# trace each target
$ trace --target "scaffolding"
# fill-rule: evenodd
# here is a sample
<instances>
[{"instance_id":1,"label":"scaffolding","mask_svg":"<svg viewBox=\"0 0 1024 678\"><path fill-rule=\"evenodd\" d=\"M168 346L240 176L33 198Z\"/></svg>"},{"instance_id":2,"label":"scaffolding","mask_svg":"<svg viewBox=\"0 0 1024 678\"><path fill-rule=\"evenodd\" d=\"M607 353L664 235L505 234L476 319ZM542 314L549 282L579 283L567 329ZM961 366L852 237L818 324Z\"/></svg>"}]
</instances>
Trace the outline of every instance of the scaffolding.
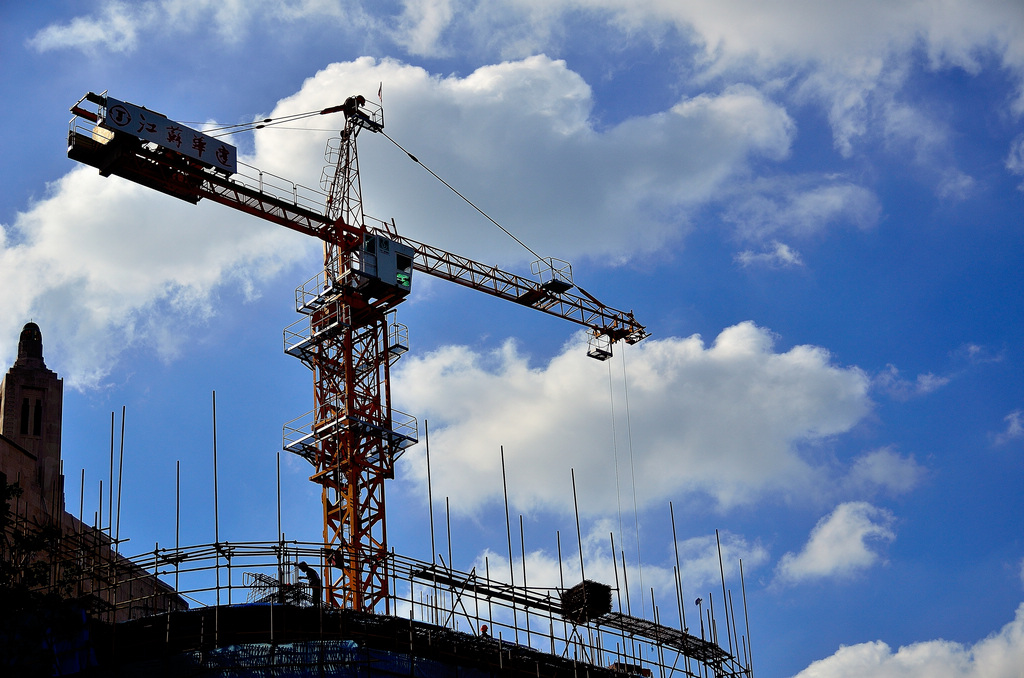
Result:
<instances>
[{"instance_id":1,"label":"scaffolding","mask_svg":"<svg viewBox=\"0 0 1024 678\"><path fill-rule=\"evenodd\" d=\"M188 609L188 603L168 584L134 561L118 553L115 540L105 531L88 526L69 514L64 514L62 523L38 524L15 513L7 528L7 537L10 541L15 533L30 534L50 530L46 545L42 551L22 556L23 565L33 562L46 561L49 567L48 582L39 589L43 592L53 592L79 601L96 618L108 623L116 623L164 612Z\"/></svg>"},{"instance_id":2,"label":"scaffolding","mask_svg":"<svg viewBox=\"0 0 1024 678\"><path fill-rule=\"evenodd\" d=\"M717 620L710 614L700 636L612 609L611 586L587 580L570 588L514 586L491 578L489 571L459 572L442 563L422 561L390 553L387 562L390 615L321 605L320 592L297 567L304 561L320 572L344 555L316 543L280 541L276 542L225 542L178 548L159 548L130 558L135 570L81 570L83 585L100 598L112 601L105 618L125 621L105 625L96 638L100 665L142 666L158 657L165 668L146 670L150 676L183 674L161 672L189 668L197 675L415 675L424 678L486 674L586 678L718 678L753 676L747 639L730 630L728 644L720 643ZM189 606L166 606L166 590L172 589ZM123 585L146 578L166 582L162 588Z\"/></svg>"}]
</instances>

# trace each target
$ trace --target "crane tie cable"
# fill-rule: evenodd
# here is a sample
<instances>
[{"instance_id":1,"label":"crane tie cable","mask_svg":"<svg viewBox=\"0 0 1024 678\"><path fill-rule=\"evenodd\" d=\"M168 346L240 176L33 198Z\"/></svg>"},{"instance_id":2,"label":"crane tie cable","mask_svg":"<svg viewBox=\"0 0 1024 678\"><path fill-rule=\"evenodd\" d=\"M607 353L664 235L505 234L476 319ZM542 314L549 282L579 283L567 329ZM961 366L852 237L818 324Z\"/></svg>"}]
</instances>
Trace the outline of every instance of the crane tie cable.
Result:
<instances>
[{"instance_id":1,"label":"crane tie cable","mask_svg":"<svg viewBox=\"0 0 1024 678\"><path fill-rule=\"evenodd\" d=\"M267 118L257 121L227 125L206 130L206 134L213 137L220 137L257 129L263 129L272 125L277 125L319 115L336 112L343 110L343 106L335 106L316 111L289 115L278 118ZM413 161L425 170L489 221L524 248L538 260L543 260L543 257L485 212L468 198L426 165L381 129L376 130L403 152Z\"/></svg>"},{"instance_id":2,"label":"crane tie cable","mask_svg":"<svg viewBox=\"0 0 1024 678\"><path fill-rule=\"evenodd\" d=\"M208 129L205 133L213 137L219 137L257 129L262 129L266 127L295 121L310 117L336 112L342 110L342 106L335 106L320 110L287 115L277 118L266 118L261 120L218 127ZM201 124L199 123L187 123L191 124Z\"/></svg>"},{"instance_id":3,"label":"crane tie cable","mask_svg":"<svg viewBox=\"0 0 1024 678\"><path fill-rule=\"evenodd\" d=\"M517 237L500 224L426 165L421 162L418 158L381 130L378 132L387 139L403 152L414 162L420 166L488 220L533 255L538 260L545 259L537 253Z\"/></svg>"}]
</instances>

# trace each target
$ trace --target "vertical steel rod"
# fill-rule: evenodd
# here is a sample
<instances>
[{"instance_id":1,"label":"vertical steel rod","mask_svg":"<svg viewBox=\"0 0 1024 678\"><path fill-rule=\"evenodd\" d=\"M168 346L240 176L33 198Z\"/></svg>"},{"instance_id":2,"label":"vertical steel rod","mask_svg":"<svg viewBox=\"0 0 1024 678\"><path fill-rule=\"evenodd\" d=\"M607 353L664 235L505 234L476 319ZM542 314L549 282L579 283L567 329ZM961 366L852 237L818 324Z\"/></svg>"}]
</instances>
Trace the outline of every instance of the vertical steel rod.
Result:
<instances>
[{"instance_id":1,"label":"vertical steel rod","mask_svg":"<svg viewBox=\"0 0 1024 678\"><path fill-rule=\"evenodd\" d=\"M725 623L730 654L733 654L732 637L730 626L730 620L728 604L728 598L726 592L724 573L724 568L719 533L716 527L716 542L718 550L718 556L720 568L723 598L723 604L725 615Z\"/></svg>"},{"instance_id":2,"label":"vertical steel rod","mask_svg":"<svg viewBox=\"0 0 1024 678\"><path fill-rule=\"evenodd\" d=\"M178 585L180 558L178 558L180 546L180 460L176 460L176 500L175 523L175 590L178 591Z\"/></svg>"},{"instance_id":3,"label":"vertical steel rod","mask_svg":"<svg viewBox=\"0 0 1024 678\"><path fill-rule=\"evenodd\" d=\"M674 515L674 510L672 502L669 502L675 560L680 603L679 603L681 623L683 628L686 629L685 606L682 602L684 593L682 587L680 562L679 557L678 540Z\"/></svg>"},{"instance_id":4,"label":"vertical steel rod","mask_svg":"<svg viewBox=\"0 0 1024 678\"><path fill-rule=\"evenodd\" d=\"M427 474L428 506L429 527L431 544L431 563L436 566L437 556L435 538L435 531L432 496L432 483L429 438L429 424L428 420L424 420L424 430ZM438 592L436 567L432 569L433 587L434 596L436 597Z\"/></svg>"},{"instance_id":5,"label":"vertical steel rod","mask_svg":"<svg viewBox=\"0 0 1024 678\"><path fill-rule=\"evenodd\" d=\"M748 673L752 676L753 663L752 658L752 644L750 632L749 619L747 611L747 601L745 589L745 584L742 560L741 558L739 563L741 582L741 587L747 639L748 653Z\"/></svg>"},{"instance_id":6,"label":"vertical steel rod","mask_svg":"<svg viewBox=\"0 0 1024 678\"><path fill-rule=\"evenodd\" d=\"M623 609L622 604L622 587L620 584L618 572L618 559L617 561L614 539L614 533L610 531L611 560L613 564L614 575L615 579L616 593L619 613L622 613ZM624 629L620 629L620 633L622 653L621 654L623 661L625 661L626 655L625 650L626 642L626 633Z\"/></svg>"},{"instance_id":7,"label":"vertical steel rod","mask_svg":"<svg viewBox=\"0 0 1024 678\"><path fill-rule=\"evenodd\" d=\"M281 454L279 450L276 455L276 479L277 501L277 534L278 548L277 553L278 581L279 585L284 585L284 540L282 526L281 476Z\"/></svg>"},{"instance_id":8,"label":"vertical steel rod","mask_svg":"<svg viewBox=\"0 0 1024 678\"><path fill-rule=\"evenodd\" d=\"M278 541L282 540L282 512L281 489L281 454L279 450L276 456L276 479L277 501L277 525Z\"/></svg>"},{"instance_id":9,"label":"vertical steel rod","mask_svg":"<svg viewBox=\"0 0 1024 678\"><path fill-rule=\"evenodd\" d=\"M510 586L514 587L514 570L509 509L505 462L503 446L501 446L500 451L504 500L508 546L508 557L510 576ZM518 632L517 607L513 598L512 606L514 631L515 633L515 642L519 643Z\"/></svg>"},{"instance_id":10,"label":"vertical steel rod","mask_svg":"<svg viewBox=\"0 0 1024 678\"><path fill-rule=\"evenodd\" d=\"M449 569L453 569L452 548L451 526L450 521L450 514L449 497L446 495L445 507L446 505L446 524L447 546L449 559L448 561Z\"/></svg>"},{"instance_id":11,"label":"vertical steel rod","mask_svg":"<svg viewBox=\"0 0 1024 678\"><path fill-rule=\"evenodd\" d=\"M522 564L523 582L524 593L528 585L526 566L525 543L525 538L522 513L519 517L519 519ZM527 645L531 645L530 611L526 608L526 621Z\"/></svg>"},{"instance_id":12,"label":"vertical steel rod","mask_svg":"<svg viewBox=\"0 0 1024 678\"><path fill-rule=\"evenodd\" d=\"M563 559L560 538L560 531L556 531L556 542L559 565L560 588L561 592L565 590ZM562 616L563 636L565 639L566 645L568 648L570 636L568 632L568 623L564 615Z\"/></svg>"},{"instance_id":13,"label":"vertical steel rod","mask_svg":"<svg viewBox=\"0 0 1024 678\"><path fill-rule=\"evenodd\" d=\"M215 389L212 393L212 428L214 487L214 525L215 529L216 571L216 601L219 610L220 602L220 556L219 533L219 508L218 485L217 430L216 395ZM219 629L219 621L215 615L215 635L218 635Z\"/></svg>"},{"instance_id":14,"label":"vertical steel rod","mask_svg":"<svg viewBox=\"0 0 1024 678\"><path fill-rule=\"evenodd\" d=\"M121 433L119 457L117 500L117 513L115 533L115 549L119 552L120 539L119 538L119 530L121 510L122 484L124 449L125 421L125 416L126 406L122 405Z\"/></svg>"},{"instance_id":15,"label":"vertical steel rod","mask_svg":"<svg viewBox=\"0 0 1024 678\"><path fill-rule=\"evenodd\" d=\"M108 497L107 512L108 518L113 515L113 489L114 467L115 426L115 412L111 411L110 445L109 474L108 489ZM101 509L102 507L102 493L101 495ZM102 519L100 529L102 530Z\"/></svg>"},{"instance_id":16,"label":"vertical steel rod","mask_svg":"<svg viewBox=\"0 0 1024 678\"><path fill-rule=\"evenodd\" d=\"M431 544L431 560L432 564L436 564L436 553L434 523L432 496L432 486L429 439L429 424L428 420L424 420L424 430L427 478L429 523Z\"/></svg>"},{"instance_id":17,"label":"vertical steel rod","mask_svg":"<svg viewBox=\"0 0 1024 678\"><path fill-rule=\"evenodd\" d=\"M732 625L732 632L736 642L736 648L735 655L738 659L741 653L740 638L736 628L736 617L733 605L732 591L729 588L728 595L728 608L730 613L730 617Z\"/></svg>"},{"instance_id":18,"label":"vertical steel rod","mask_svg":"<svg viewBox=\"0 0 1024 678\"><path fill-rule=\"evenodd\" d=\"M626 595L627 615L631 616L631 607L628 580L628 574L626 564L624 549L620 551L621 555L621 559L623 576L623 587L625 590ZM635 663L636 659L636 644L635 637L631 636L630 641L630 654L628 655ZM624 655L625 653L625 644L624 646Z\"/></svg>"},{"instance_id":19,"label":"vertical steel rod","mask_svg":"<svg viewBox=\"0 0 1024 678\"><path fill-rule=\"evenodd\" d=\"M578 507L574 469L571 469L571 474L575 516L579 551L581 578L581 582L586 580L584 565L581 531Z\"/></svg>"},{"instance_id":20,"label":"vertical steel rod","mask_svg":"<svg viewBox=\"0 0 1024 678\"><path fill-rule=\"evenodd\" d=\"M681 571L678 546L678 540L674 515L674 508L671 500L669 503L673 543L675 558L675 572L677 591L677 602L679 609L680 623L680 627L684 632L688 632L686 623L684 597L681 576ZM690 657L684 654L684 664L688 674L690 670Z\"/></svg>"},{"instance_id":21,"label":"vertical steel rod","mask_svg":"<svg viewBox=\"0 0 1024 678\"><path fill-rule=\"evenodd\" d=\"M78 515L79 521L79 531L80 533L84 524L83 520L84 502L85 468L82 468L81 473L80 505L79 516Z\"/></svg>"},{"instance_id":22,"label":"vertical steel rod","mask_svg":"<svg viewBox=\"0 0 1024 678\"><path fill-rule=\"evenodd\" d=\"M488 622L491 626L492 636L493 634L493 601L491 596L488 596L487 600L488 604ZM489 561L489 557L485 555L485 577L488 583L490 587Z\"/></svg>"}]
</instances>

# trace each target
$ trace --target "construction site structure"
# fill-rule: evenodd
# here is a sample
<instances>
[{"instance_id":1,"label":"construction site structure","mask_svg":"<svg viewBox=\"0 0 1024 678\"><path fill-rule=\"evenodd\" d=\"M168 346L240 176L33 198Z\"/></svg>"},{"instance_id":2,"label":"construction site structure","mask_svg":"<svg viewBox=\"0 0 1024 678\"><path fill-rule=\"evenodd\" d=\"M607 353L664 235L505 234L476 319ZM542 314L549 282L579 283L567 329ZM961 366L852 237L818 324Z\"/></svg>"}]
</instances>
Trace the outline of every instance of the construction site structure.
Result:
<instances>
[{"instance_id":1,"label":"construction site structure","mask_svg":"<svg viewBox=\"0 0 1024 678\"><path fill-rule=\"evenodd\" d=\"M190 671L219 669L232 676L249 669L255 675L421 676L431 678L503 676L585 678L753 677L748 631L733 612L731 590L722 602L726 609L724 623L708 605L691 629L680 630L618 610L613 598L622 596L621 587L585 580L569 588L513 585L492 578L486 567L462 573L443 563L431 563L392 554L389 558L393 603L400 613L388 615L319 606L308 582L303 582L296 563L325 558L322 545L297 542L221 543L219 553L230 553L235 582L222 599L234 596L238 603L154 615L116 628L119 662L150 662L158 656L168 675L188 675ZM218 553L209 545L177 549L159 549L137 556L140 565L161 575L209 581ZM666 601L666 615L682 601Z\"/></svg>"},{"instance_id":2,"label":"construction site structure","mask_svg":"<svg viewBox=\"0 0 1024 678\"><path fill-rule=\"evenodd\" d=\"M301 562L322 564L329 556L321 544L281 540L276 542L230 542L155 549L130 557L131 566L112 570L89 559L77 575L83 583L101 582L94 595L116 601L112 607L94 611L90 620L70 640L55 633L54 661L70 676L81 670L90 676L145 675L149 678L186 675L223 676L348 676L352 678L449 678L513 676L552 678L753 678L747 618L735 616L731 590L723 600L724 623L709 604L690 628L679 629L657 620L661 613L654 603L654 622L620 610L623 582L611 585L585 580L569 588L515 585L495 579L486 567L465 572L447 566L391 554L388 559L393 615L321 606L318 593L302 573ZM91 552L94 545L68 540L54 565L60 567ZM177 582L176 604L168 605L167 590L145 585L152 580ZM666 601L665 614L670 616L681 600Z\"/></svg>"},{"instance_id":3,"label":"construction site structure","mask_svg":"<svg viewBox=\"0 0 1024 678\"><path fill-rule=\"evenodd\" d=\"M553 258L534 263L534 281L398 235L392 224L364 216L356 140L360 132L383 133L383 109L361 96L348 97L343 104L319 110L319 114L343 113L345 122L340 136L329 141L320 192L273 176L238 161L236 149L222 139L190 128L141 106L90 92L74 105L68 140L68 157L99 169L103 176L116 175L191 203L208 199L322 240L324 270L296 290L296 309L305 317L285 330L285 351L303 361L314 373L314 409L284 427L284 449L308 460L314 469L311 478L321 488L326 559L323 565L325 602L330 606L389 613L389 566L384 482L393 476L395 460L419 438L416 419L391 407L390 367L408 349L407 329L394 321L394 310L410 292L414 271L429 274L580 324L590 330L590 357L609 359L614 342L636 343L648 335L631 313L608 307L573 283L569 264Z\"/></svg>"},{"instance_id":4,"label":"construction site structure","mask_svg":"<svg viewBox=\"0 0 1024 678\"><path fill-rule=\"evenodd\" d=\"M319 576L336 553L322 544L278 539L260 542L219 542L187 546L160 546L122 556L120 533L120 472L117 497L100 489L91 525L85 523L85 473L77 517L64 510L63 473L46 476L47 461L61 469L60 433L61 411L60 377L44 365L40 328L31 322L22 333L18 360L3 380L0 420L0 480L16 482L24 491L9 507L0 540L5 546L18 543L18 536L59 526L44 553L28 554L3 549L0 557L25 563L34 558L46 564L50 578L38 590L65 596L80 613L80 621L49 626L34 642L55 675L122 676L344 676L348 678L490 678L495 677L594 678L753 677L745 589L736 607L723 575L721 594L702 593L688 622L678 559L674 570L675 598L641 604L651 620L631 613L626 557L610 583L584 580L569 586L535 582L504 582L495 577L488 556L468 572L456 570L442 558L429 562L389 553L383 568L388 574L389 615L323 605ZM18 615L6 610L0 621L1 666L17 675L16 652L26 648ZM560 541L558 572L584 571L584 563L562 563ZM114 417L111 413L111 479L115 478ZM678 628L662 620L679 616ZM615 543L609 543L609 557L616 559ZM42 412L36 429L34 412Z\"/></svg>"}]
</instances>

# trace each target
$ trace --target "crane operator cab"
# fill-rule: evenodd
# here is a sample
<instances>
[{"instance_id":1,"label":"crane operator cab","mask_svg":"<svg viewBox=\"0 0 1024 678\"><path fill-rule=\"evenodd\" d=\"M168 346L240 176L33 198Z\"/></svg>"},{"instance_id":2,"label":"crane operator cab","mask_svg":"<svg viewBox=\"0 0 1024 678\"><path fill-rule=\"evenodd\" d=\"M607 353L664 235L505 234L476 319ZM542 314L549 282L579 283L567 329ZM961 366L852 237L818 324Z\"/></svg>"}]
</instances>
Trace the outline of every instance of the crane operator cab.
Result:
<instances>
[{"instance_id":1,"label":"crane operator cab","mask_svg":"<svg viewBox=\"0 0 1024 678\"><path fill-rule=\"evenodd\" d=\"M412 247L396 242L384 236L375 234L366 234L359 255L359 278L358 287L365 292L376 297L397 295L404 296L410 292L415 251Z\"/></svg>"}]
</instances>

